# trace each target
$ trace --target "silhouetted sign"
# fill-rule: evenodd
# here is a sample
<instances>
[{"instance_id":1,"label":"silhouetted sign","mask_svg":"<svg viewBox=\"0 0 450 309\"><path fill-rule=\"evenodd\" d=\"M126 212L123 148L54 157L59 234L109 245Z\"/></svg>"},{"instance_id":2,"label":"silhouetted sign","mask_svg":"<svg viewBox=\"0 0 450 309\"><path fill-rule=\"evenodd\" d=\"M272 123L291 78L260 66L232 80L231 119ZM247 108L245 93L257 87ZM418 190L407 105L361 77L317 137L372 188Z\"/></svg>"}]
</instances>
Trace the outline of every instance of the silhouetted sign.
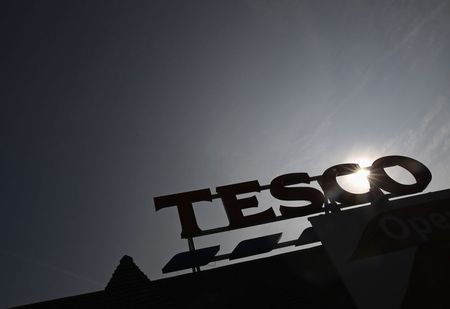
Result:
<instances>
[{"instance_id":1,"label":"silhouetted sign","mask_svg":"<svg viewBox=\"0 0 450 309\"><path fill-rule=\"evenodd\" d=\"M376 216L369 221L353 254L352 258L357 259L388 253L422 245L429 246L435 245L439 246L450 242L450 208L449 201L434 201L408 207L390 210L384 212Z\"/></svg>"},{"instance_id":2,"label":"silhouetted sign","mask_svg":"<svg viewBox=\"0 0 450 309\"><path fill-rule=\"evenodd\" d=\"M288 219L295 217L302 217L334 209L324 209L328 206L327 199L331 202L331 207L337 209L378 200L386 196L382 189L392 196L397 196L421 192L427 187L432 177L428 168L418 161L408 157L400 156L387 156L377 159L368 169L370 173L369 177L370 189L367 193L357 194L346 191L337 182L337 177L356 173L362 168L356 163L336 165L327 169L321 176L310 177L307 173L292 173L279 176L273 179L269 185L261 186L257 180L250 181L216 187L217 194L213 194L209 188L163 196L153 198L157 210L169 207L177 208L182 229L181 238L189 238ZM228 226L207 230L202 230L197 223L193 207L194 202L211 201L217 198L221 199L229 222ZM277 216L272 208L266 210L256 214L244 215L243 210L258 207L257 194L249 197L239 198L240 194L256 193L269 189L272 196L281 201L307 201L308 205L298 207L279 205L281 216ZM394 166L401 166L411 173L415 179L415 183L408 185L397 182L386 173L385 168ZM312 181L317 181L324 192L309 186L292 186L302 184L308 184Z\"/></svg>"},{"instance_id":3,"label":"silhouetted sign","mask_svg":"<svg viewBox=\"0 0 450 309\"><path fill-rule=\"evenodd\" d=\"M450 285L450 201L445 199L440 201L433 201L414 206L386 211L376 216L368 223L353 254L353 258L358 259L404 250L413 247L417 248L411 268L411 274L402 304L402 308L450 308L450 300L447 296L447 292Z\"/></svg>"},{"instance_id":4,"label":"silhouetted sign","mask_svg":"<svg viewBox=\"0 0 450 309\"><path fill-rule=\"evenodd\" d=\"M164 273L195 268L206 265L212 262L229 259L230 260L238 259L249 256L270 252L275 249L291 246L300 246L320 241L313 229L309 227L303 230L298 239L282 242L280 242L282 233L273 234L245 240L239 243L230 254L216 255L221 247L219 246L215 246L198 249L192 248L188 251L176 254L162 269Z\"/></svg>"},{"instance_id":5,"label":"silhouetted sign","mask_svg":"<svg viewBox=\"0 0 450 309\"><path fill-rule=\"evenodd\" d=\"M425 194L402 199L381 202L377 205L352 209L336 214L317 216L309 218L324 247L331 258L358 307L362 309L373 309L450 308L450 299L447 294L450 283L450 190Z\"/></svg>"},{"instance_id":6,"label":"silhouetted sign","mask_svg":"<svg viewBox=\"0 0 450 309\"><path fill-rule=\"evenodd\" d=\"M411 273L404 298L402 302L402 308L450 308L450 300L447 296L447 292L450 285L450 200L440 200L388 211L374 217L367 225L352 257L358 259L404 250L413 247L417 248L411 269Z\"/></svg>"}]
</instances>

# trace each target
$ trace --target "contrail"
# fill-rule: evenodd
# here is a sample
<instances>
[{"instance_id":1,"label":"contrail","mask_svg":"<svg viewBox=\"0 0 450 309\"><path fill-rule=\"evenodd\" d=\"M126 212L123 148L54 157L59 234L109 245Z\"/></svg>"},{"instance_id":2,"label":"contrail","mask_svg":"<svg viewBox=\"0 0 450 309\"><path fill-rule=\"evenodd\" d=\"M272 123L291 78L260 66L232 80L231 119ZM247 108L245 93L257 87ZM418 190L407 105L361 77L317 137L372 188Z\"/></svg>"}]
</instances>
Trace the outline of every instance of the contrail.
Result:
<instances>
[{"instance_id":1,"label":"contrail","mask_svg":"<svg viewBox=\"0 0 450 309\"><path fill-rule=\"evenodd\" d=\"M23 256L16 253L8 250L0 249L0 253L12 257L17 258L22 261L39 267L48 270L62 274L77 280L87 282L94 286L103 288L104 284L98 282L86 277L77 274L62 268L54 266L50 264L40 261Z\"/></svg>"}]
</instances>

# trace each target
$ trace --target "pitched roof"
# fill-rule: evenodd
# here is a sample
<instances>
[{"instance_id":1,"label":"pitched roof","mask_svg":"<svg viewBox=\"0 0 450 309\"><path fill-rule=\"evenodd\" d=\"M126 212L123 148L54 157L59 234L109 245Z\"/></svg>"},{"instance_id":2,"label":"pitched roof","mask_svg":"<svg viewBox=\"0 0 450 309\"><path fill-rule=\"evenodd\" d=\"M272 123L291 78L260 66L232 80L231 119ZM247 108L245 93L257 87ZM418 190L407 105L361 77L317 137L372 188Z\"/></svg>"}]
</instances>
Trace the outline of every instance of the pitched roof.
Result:
<instances>
[{"instance_id":1,"label":"pitched roof","mask_svg":"<svg viewBox=\"0 0 450 309\"><path fill-rule=\"evenodd\" d=\"M128 255L124 255L121 259L119 264L115 270L110 280L105 288L105 292L120 293L126 293L127 290L134 290L137 288L146 288L150 284L150 280L148 278L139 268L134 262L132 258Z\"/></svg>"}]
</instances>

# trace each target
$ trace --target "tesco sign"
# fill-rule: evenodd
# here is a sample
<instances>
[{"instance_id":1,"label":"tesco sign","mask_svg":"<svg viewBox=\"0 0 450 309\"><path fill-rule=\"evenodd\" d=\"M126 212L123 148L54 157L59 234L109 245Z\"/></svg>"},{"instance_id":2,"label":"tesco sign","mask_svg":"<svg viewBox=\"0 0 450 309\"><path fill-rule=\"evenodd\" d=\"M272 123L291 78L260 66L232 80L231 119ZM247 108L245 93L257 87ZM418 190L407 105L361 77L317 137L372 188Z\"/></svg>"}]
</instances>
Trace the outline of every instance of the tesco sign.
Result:
<instances>
[{"instance_id":1,"label":"tesco sign","mask_svg":"<svg viewBox=\"0 0 450 309\"><path fill-rule=\"evenodd\" d=\"M257 180L248 181L215 187L214 195L209 188L155 197L154 202L156 210L171 207L177 208L182 230L181 238L189 238L277 221L295 217L301 217L340 208L377 201L388 197L406 195L421 192L427 187L432 178L431 172L425 165L414 159L403 156L394 155L381 157L373 162L371 166L366 168L369 172L368 179L371 188L365 193L352 193L347 191L339 185L337 178L358 172L361 168L358 164L354 163L339 164L326 169L322 175L311 177L305 172L300 172L284 174L274 178L269 185L260 185ZM194 203L204 201L211 201L215 199L221 199L224 208L229 222L228 226L220 227L203 231L198 225L193 208ZM306 205L298 206L285 206L280 203L279 208L281 215L277 216L272 208L250 215L244 215L243 209L258 207L258 199L257 194L263 190L270 190L271 195L279 201L306 201ZM407 170L416 179L414 184L402 184L393 179L386 173L385 168L399 166ZM307 185L313 181L317 181L322 191ZM239 198L240 194L256 193L249 197Z\"/></svg>"}]
</instances>

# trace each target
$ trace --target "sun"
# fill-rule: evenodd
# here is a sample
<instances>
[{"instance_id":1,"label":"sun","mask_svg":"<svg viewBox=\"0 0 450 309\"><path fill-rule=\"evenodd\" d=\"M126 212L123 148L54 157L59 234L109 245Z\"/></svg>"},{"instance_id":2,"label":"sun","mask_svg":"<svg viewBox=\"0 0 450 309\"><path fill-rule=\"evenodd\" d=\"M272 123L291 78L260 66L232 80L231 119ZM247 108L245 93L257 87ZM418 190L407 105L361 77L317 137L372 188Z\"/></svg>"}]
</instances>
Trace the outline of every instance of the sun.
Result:
<instances>
[{"instance_id":1,"label":"sun","mask_svg":"<svg viewBox=\"0 0 450 309\"><path fill-rule=\"evenodd\" d=\"M367 158L363 157L359 157L348 162L357 163L360 167L358 170L351 174L343 176L338 179L339 184L345 189L350 192L355 193L367 193L370 189L370 185L368 179L370 172L367 167L371 166L372 161Z\"/></svg>"},{"instance_id":2,"label":"sun","mask_svg":"<svg viewBox=\"0 0 450 309\"><path fill-rule=\"evenodd\" d=\"M358 157L360 158L353 159L351 162L357 163L362 169L369 167L372 165L373 160L368 159L370 158L362 157Z\"/></svg>"},{"instance_id":3,"label":"sun","mask_svg":"<svg viewBox=\"0 0 450 309\"><path fill-rule=\"evenodd\" d=\"M350 187L351 191L357 191L354 193L361 193L366 192L370 189L370 185L368 179L369 174L370 176L370 172L369 170L364 168L361 168L354 173L347 176L347 182Z\"/></svg>"}]
</instances>

